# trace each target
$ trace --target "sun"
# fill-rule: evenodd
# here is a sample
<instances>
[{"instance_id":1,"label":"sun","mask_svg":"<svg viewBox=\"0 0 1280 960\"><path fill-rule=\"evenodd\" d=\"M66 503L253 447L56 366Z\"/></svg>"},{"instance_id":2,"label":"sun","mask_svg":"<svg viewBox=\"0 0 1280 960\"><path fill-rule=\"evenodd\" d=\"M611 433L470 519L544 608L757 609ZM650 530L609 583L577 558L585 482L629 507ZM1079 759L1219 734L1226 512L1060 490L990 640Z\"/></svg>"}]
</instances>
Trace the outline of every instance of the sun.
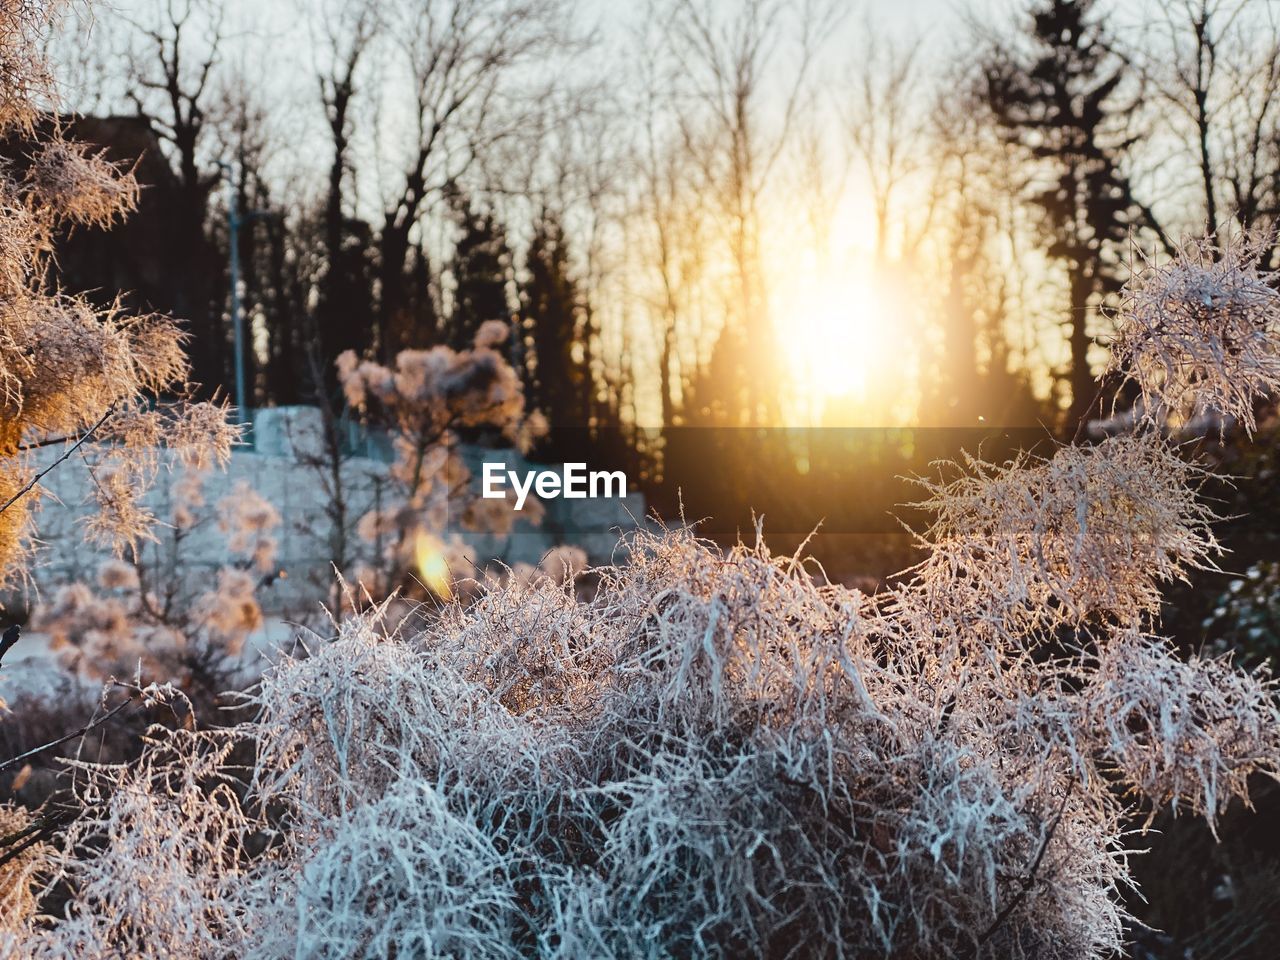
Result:
<instances>
[{"instance_id":1,"label":"sun","mask_svg":"<svg viewBox=\"0 0 1280 960\"><path fill-rule=\"evenodd\" d=\"M793 381L811 404L820 407L833 400L856 399L865 396L870 382L882 374L884 365L892 363L884 336L890 310L883 292L867 270L854 269L809 277L797 284L782 306L778 333Z\"/></svg>"}]
</instances>

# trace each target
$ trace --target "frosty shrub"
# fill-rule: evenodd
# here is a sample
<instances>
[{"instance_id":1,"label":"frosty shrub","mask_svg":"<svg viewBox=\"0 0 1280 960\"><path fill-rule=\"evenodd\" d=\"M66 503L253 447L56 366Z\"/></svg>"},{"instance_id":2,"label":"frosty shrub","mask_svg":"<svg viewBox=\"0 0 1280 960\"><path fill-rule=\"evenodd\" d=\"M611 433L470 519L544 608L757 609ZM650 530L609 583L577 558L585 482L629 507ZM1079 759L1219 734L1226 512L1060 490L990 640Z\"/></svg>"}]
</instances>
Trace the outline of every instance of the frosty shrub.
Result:
<instances>
[{"instance_id":1,"label":"frosty shrub","mask_svg":"<svg viewBox=\"0 0 1280 960\"><path fill-rule=\"evenodd\" d=\"M235 674L229 659L238 655L247 637L263 625L263 615L257 599L258 587L275 574L276 531L281 519L274 506L243 481L215 503L206 503L203 471L185 467L177 471L168 486L168 511L162 514L156 542L100 564L95 582L42 583L50 602L37 610L37 626L48 634L63 666L98 682L113 676L129 676L141 669L143 675L213 695ZM215 539L214 554L227 556L226 564L197 573L191 558L191 543Z\"/></svg>"},{"instance_id":2,"label":"frosty shrub","mask_svg":"<svg viewBox=\"0 0 1280 960\"><path fill-rule=\"evenodd\" d=\"M36 933L17 955L32 956L171 958L233 951L237 942L236 889L245 879L235 868L236 857L244 854L253 825L241 811L236 785L221 769L235 741L229 740L210 751L210 740L179 730L154 745L135 765L95 766L78 770L77 787L86 812L72 827L64 841L94 848L95 857L76 861L76 897L68 904L55 944ZM153 863L144 876L129 866L146 861ZM215 935L221 945L216 952L206 948ZM128 875L130 888L126 891L118 885ZM48 855L57 863L57 850Z\"/></svg>"},{"instance_id":3,"label":"frosty shrub","mask_svg":"<svg viewBox=\"0 0 1280 960\"><path fill-rule=\"evenodd\" d=\"M937 589L939 608L953 616L962 603L974 621L1042 631L1102 614L1129 624L1159 611L1161 585L1211 561L1218 548L1210 527L1213 513L1193 496L1201 472L1153 433L1109 438L1094 446L1067 446L1047 461L1021 458L1009 465L992 465L968 456L963 466L943 465L943 479L923 482L931 497L921 504L936 517L925 537L931 554L919 567L920 590L926 598Z\"/></svg>"},{"instance_id":4,"label":"frosty shrub","mask_svg":"<svg viewBox=\"0 0 1280 960\"><path fill-rule=\"evenodd\" d=\"M302 659L282 658L251 697L258 718L224 732L163 734L138 765L81 769L86 811L56 853L58 876L76 892L68 913L31 946L34 957L217 955L253 957L475 957L895 956L1102 957L1120 945L1122 916L1115 890L1128 879L1124 824L1132 805L1182 804L1213 819L1253 772L1276 773L1280 720L1269 682L1215 661L1180 662L1156 637L1103 624L1091 649L1036 663L1010 645L933 618L909 594L878 598L817 581L795 558L772 558L762 544L726 552L677 531L632 539L626 564L599 570L600 590L585 603L563 582L510 580L416 636L390 636L373 614L343 623L339 637ZM226 752L243 739L256 745L256 760L243 785L231 789Z\"/></svg>"},{"instance_id":5,"label":"frosty shrub","mask_svg":"<svg viewBox=\"0 0 1280 960\"><path fill-rule=\"evenodd\" d=\"M509 324L494 319L481 324L471 348L457 351L445 346L400 351L391 368L346 352L337 359L338 376L350 405L391 431L396 456L390 474L395 488L361 520L357 531L380 549L389 577L370 571L359 577L369 590L385 594L400 585L406 571L415 570L440 594L449 595L449 569L469 573L466 550L458 536L443 537L443 531L464 529L502 534L509 532L517 516L507 501L479 498L470 491L471 475L456 446L462 435L497 440L524 449L546 429L541 414L527 415L520 377L500 350L509 336ZM523 516L535 522L539 515L532 502ZM440 564L444 569L434 574L429 565Z\"/></svg>"},{"instance_id":6,"label":"frosty shrub","mask_svg":"<svg viewBox=\"0 0 1280 960\"><path fill-rule=\"evenodd\" d=\"M1280 296L1271 277L1264 274L1259 261L1268 246L1264 236L1227 239L1220 244L1208 239L1183 243L1180 257L1165 264L1147 263L1128 286L1125 303L1117 323L1109 371L1123 373L1139 387L1143 409L1150 418L1170 417L1180 420L1206 414L1238 419L1251 433L1256 427L1254 405L1258 398L1271 395L1280 385Z\"/></svg>"},{"instance_id":7,"label":"frosty shrub","mask_svg":"<svg viewBox=\"0 0 1280 960\"><path fill-rule=\"evenodd\" d=\"M22 574L34 531L32 509L40 489L31 451L64 441L70 448L91 438L99 442L93 452L81 446L97 482L91 486L98 505L85 534L123 550L148 536L152 519L138 499L156 471L155 448L169 439L180 456L193 462L226 457L234 435L220 406L177 404L157 406L146 398L181 391L187 370L179 328L168 318L126 315L118 306L102 309L83 299L50 289L46 277L55 230L80 225L106 226L135 208L138 188L132 178L86 147L63 139L41 37L64 4L58 0L24 0L0 4L0 136L26 145L24 160L0 168L0 580Z\"/></svg>"},{"instance_id":8,"label":"frosty shrub","mask_svg":"<svg viewBox=\"0 0 1280 960\"><path fill-rule=\"evenodd\" d=\"M385 605L339 623L337 638L277 662L246 697L255 718L222 730L161 732L136 764L75 766L81 813L51 852L46 881L71 894L68 906L22 946L30 957L180 956L297 957L878 957L1105 958L1122 949L1133 818L1170 808L1216 820L1257 775L1280 776L1280 708L1270 676L1208 657L1181 660L1157 633L1161 587L1214 559L1213 517L1195 493L1203 473L1141 418L1137 433L998 466L972 459L924 482L935 521L922 535L928 557L880 596L826 582L799 557L772 557L762 540L725 551L683 530L634 534L585 598L573 586L581 558L569 552L534 570L491 580L477 597L448 605L416 635L387 623ZM422 372L347 369L348 389L374 392L395 406ZM1191 381L1220 397L1227 369ZM474 362L439 353L440 371ZM408 449L400 470L425 461Z\"/></svg>"}]
</instances>

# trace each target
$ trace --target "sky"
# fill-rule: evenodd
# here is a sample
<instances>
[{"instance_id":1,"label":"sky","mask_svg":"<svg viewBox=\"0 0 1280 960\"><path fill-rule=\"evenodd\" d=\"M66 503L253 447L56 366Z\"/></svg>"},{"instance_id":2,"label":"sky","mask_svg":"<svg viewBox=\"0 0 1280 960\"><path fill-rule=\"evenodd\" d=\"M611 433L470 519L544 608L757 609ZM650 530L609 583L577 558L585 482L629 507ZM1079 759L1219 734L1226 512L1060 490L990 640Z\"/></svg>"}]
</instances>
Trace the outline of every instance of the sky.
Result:
<instances>
[{"instance_id":1,"label":"sky","mask_svg":"<svg viewBox=\"0 0 1280 960\"><path fill-rule=\"evenodd\" d=\"M324 9L341 9L346 0L207 0L224 19L223 64L257 95L290 102L295 108L287 113L295 129L282 131L285 138L306 142L315 134L324 135L315 84L317 38L310 22ZM826 46L823 73L831 77L848 67L849 57L862 48L864 32L870 27L900 41L923 37L925 44L950 45L967 17L1002 18L1021 5L1019 0L834 0L845 3L843 23ZM117 20L122 18L151 23L170 0L93 0L94 20L87 33L73 22L68 41L55 47L64 63L63 76L72 78L68 98L87 113L128 108L120 85L129 63ZM614 65L627 59L614 51L627 45L644 19L644 0L577 0L578 17L585 31L594 31L601 42L588 68L609 75ZM729 9L739 0L708 0ZM310 155L305 151L289 160L294 164ZM394 130L394 118L382 117L385 126ZM171 0L180 6L192 0Z\"/></svg>"},{"instance_id":2,"label":"sky","mask_svg":"<svg viewBox=\"0 0 1280 960\"><path fill-rule=\"evenodd\" d=\"M267 163L279 165L271 180L296 194L275 199L291 205L312 201L325 186L331 151L317 94L317 12L342 9L346 0L223 0L212 8L224 16L223 83L238 84L255 99L268 104L275 148ZM923 42L926 62L948 60L964 40L967 20L1011 27L1030 0L848 0L842 24L826 45L818 76L824 85L836 88L866 47L868 29L886 43ZM361 172L358 201L361 212L376 223L380 217L387 183L395 184L402 151L395 148L405 128L403 75L398 82L382 79L394 69L396 49L388 44L362 80L364 95L357 118L357 167ZM869 279L843 277L818 284L818 293L780 289L780 295L811 317L812 338L792 337L805 360L827 360L853 348L832 351L832 331L855 331L858 349L867 352L895 308ZM128 67L114 22L128 17L152 23L166 0L111 0L97 3L98 21L87 44L80 38L66 48L72 56L87 54L104 62L84 71L77 106L89 112L128 108L122 85ZM598 34L599 46L574 66L586 75L616 80L617 69L635 61L634 35L645 14L644 0L578 0L579 23L584 31ZM831 259L839 264L866 261L874 231L867 192L854 181L843 194ZM825 381L842 381L843 369L819 367L805 372ZM428 248L446 249L449 226L442 221L432 226L441 239L427 239ZM374 175L375 142L387 157L385 182ZM847 309L833 313L832 304L858 304L860 324L850 327ZM779 207L773 220L783 224L797 219L793 211ZM852 390L868 389L854 372L845 379ZM802 265L788 263L780 273L800 277ZM529 218L507 218L514 235ZM740 0L707 0L730 10ZM884 343L871 353L893 354L892 346ZM1130 0L1114 0L1135 16ZM97 77L110 77L105 88Z\"/></svg>"}]
</instances>

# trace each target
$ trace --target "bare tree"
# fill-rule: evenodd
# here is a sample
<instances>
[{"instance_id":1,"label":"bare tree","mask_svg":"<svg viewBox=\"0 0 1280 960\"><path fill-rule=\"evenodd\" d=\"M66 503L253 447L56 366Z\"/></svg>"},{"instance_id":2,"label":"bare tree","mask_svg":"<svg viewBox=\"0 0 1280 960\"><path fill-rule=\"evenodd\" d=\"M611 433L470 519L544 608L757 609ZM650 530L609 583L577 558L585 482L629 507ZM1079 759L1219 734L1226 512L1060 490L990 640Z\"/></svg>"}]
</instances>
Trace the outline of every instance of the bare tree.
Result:
<instances>
[{"instance_id":1,"label":"bare tree","mask_svg":"<svg viewBox=\"0 0 1280 960\"><path fill-rule=\"evenodd\" d=\"M132 21L139 37L128 96L140 116L147 118L159 135L172 146L176 154L177 172L184 185L194 190L198 185L211 186L218 177L202 169L204 159L200 154L201 141L206 129L213 76L223 38L222 14L219 9L196 0L166 0L157 10L156 22Z\"/></svg>"},{"instance_id":2,"label":"bare tree","mask_svg":"<svg viewBox=\"0 0 1280 960\"><path fill-rule=\"evenodd\" d=\"M1227 80L1224 100L1228 117L1222 125L1221 195L1231 207L1231 216L1244 227L1274 230L1280 217L1280 13L1273 4L1241 5L1238 17L1230 6L1220 12L1224 70ZM1277 247L1273 238L1263 259L1274 266L1277 261Z\"/></svg>"},{"instance_id":3,"label":"bare tree","mask_svg":"<svg viewBox=\"0 0 1280 960\"><path fill-rule=\"evenodd\" d=\"M367 290L350 290L355 270L346 254L348 235L348 183L350 178L353 128L352 109L356 102L359 69L381 26L378 5L371 0L361 0L355 3L339 3L310 20L319 22L320 37L312 39L322 58L315 69L332 150L324 209L324 236L325 260L320 281L317 325L323 356L333 357L347 349L364 350L370 346L368 332L352 320L351 309ZM323 389L334 382L331 370L324 370L316 388Z\"/></svg>"},{"instance_id":4,"label":"bare tree","mask_svg":"<svg viewBox=\"0 0 1280 960\"><path fill-rule=\"evenodd\" d=\"M555 54L566 40L569 0L405 0L386 13L406 70L405 79L411 90L409 127L413 132L389 194L385 196L379 244L381 351L387 356L415 341L405 272L415 229L441 191L464 175L479 153L520 126L502 110L517 99L513 87L527 70Z\"/></svg>"},{"instance_id":5,"label":"bare tree","mask_svg":"<svg viewBox=\"0 0 1280 960\"><path fill-rule=\"evenodd\" d=\"M571 404L557 416L545 408L546 395L536 383L540 379L537 320L527 315L521 322L526 336L513 343L512 356L533 388L529 398L541 403L554 428L578 419L575 425L593 431L610 418L600 399L604 380L601 321L597 309L603 289L623 264L618 244L611 243L613 231L625 215L628 188L633 170L627 105L595 82L559 76L543 110L529 117L534 127L485 160L486 169L496 160L509 171L487 170L483 182L505 208L504 221L513 225L526 218L532 222L533 236L525 263L531 282L535 247L552 235L574 287L575 313L563 335L577 373ZM566 439L552 436L553 449Z\"/></svg>"},{"instance_id":6,"label":"bare tree","mask_svg":"<svg viewBox=\"0 0 1280 960\"><path fill-rule=\"evenodd\" d=\"M697 319L693 302L704 275L704 218L692 199L697 193L682 152L672 148L672 133L666 107L672 81L658 58L641 57L642 73L639 84L643 125L636 156L640 187L635 200L642 237L646 237L646 272L653 277L652 292L645 297L653 322L658 364L661 422L664 428L677 425L697 412L679 408L688 404L682 386L681 339L691 336ZM653 38L642 38L641 43L654 44ZM691 366L699 361L695 353Z\"/></svg>"},{"instance_id":7,"label":"bare tree","mask_svg":"<svg viewBox=\"0 0 1280 960\"><path fill-rule=\"evenodd\" d=\"M666 49L677 70L673 101L679 146L697 174L696 190L713 208L732 266L734 293L728 306L732 320L725 333L726 364L741 374L729 403L742 409L744 421L754 425L777 419L776 391L768 388L773 372L769 359L772 334L761 248L762 202L785 150L790 145L797 116L809 101L817 56L838 17L839 6L826 0L807 0L799 4L768 0L745 0L731 9L697 0L673 0L665 9Z\"/></svg>"},{"instance_id":8,"label":"bare tree","mask_svg":"<svg viewBox=\"0 0 1280 960\"><path fill-rule=\"evenodd\" d=\"M136 112L170 148L177 179L177 208L171 213L179 227L175 234L182 247L181 262L192 265L188 281L178 287L178 301L172 307L191 324L193 335L192 366L196 380L211 384L224 383L225 337L220 308L222 300L215 254L204 232L210 196L221 175L207 153L215 75L224 36L222 7L204 0L158 0L128 21L134 30L129 40L130 78L125 96Z\"/></svg>"},{"instance_id":9,"label":"bare tree","mask_svg":"<svg viewBox=\"0 0 1280 960\"><path fill-rule=\"evenodd\" d=\"M1144 82L1157 94L1155 126L1165 128L1184 146L1197 178L1189 211L1185 193L1177 196L1185 209L1170 209L1165 215L1171 222L1184 222L1187 230L1216 233L1234 223L1244 226L1264 226L1274 221L1280 202L1277 192L1277 145L1280 141L1280 28L1273 5L1248 3L1244 0L1183 0L1162 7L1162 18L1134 32L1127 55L1140 67ZM1164 238L1166 250L1171 251L1171 238Z\"/></svg>"},{"instance_id":10,"label":"bare tree","mask_svg":"<svg viewBox=\"0 0 1280 960\"><path fill-rule=\"evenodd\" d=\"M876 264L883 266L888 260L891 223L898 222L902 231L900 257L909 258L928 231L936 203L927 203L922 223L911 225L905 216L896 215L895 204L906 187L931 165L927 107L929 100L922 90L927 84L919 41L904 45L885 40L882 30L868 20L863 29L864 45L851 67L848 81L849 95L843 105L843 117L850 144L867 182L873 203L876 223Z\"/></svg>"},{"instance_id":11,"label":"bare tree","mask_svg":"<svg viewBox=\"0 0 1280 960\"><path fill-rule=\"evenodd\" d=\"M1029 368L1048 364L1043 357L1030 358L1029 351L1038 350L1041 339L1028 330L1014 331L1010 321L1019 315L1027 325L1033 318L1022 279L1024 272L1023 251L1029 226L1016 198L1008 190L1022 159L992 133L978 85L967 70L960 68L943 75L934 92L934 106L926 127L932 183L931 228L925 244L932 268L944 282L939 284L937 314L941 332L936 358L939 375L933 386L933 415L942 423L972 425L981 422L1008 424L1037 413L1026 379Z\"/></svg>"}]
</instances>

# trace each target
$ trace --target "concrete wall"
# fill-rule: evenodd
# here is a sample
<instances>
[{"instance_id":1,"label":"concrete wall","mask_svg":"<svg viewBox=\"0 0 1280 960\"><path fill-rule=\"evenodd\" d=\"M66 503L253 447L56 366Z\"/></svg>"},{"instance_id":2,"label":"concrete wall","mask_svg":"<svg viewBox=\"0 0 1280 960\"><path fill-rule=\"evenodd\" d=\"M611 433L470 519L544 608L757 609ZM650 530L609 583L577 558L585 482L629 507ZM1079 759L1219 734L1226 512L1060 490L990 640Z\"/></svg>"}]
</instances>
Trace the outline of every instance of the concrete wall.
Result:
<instances>
[{"instance_id":1,"label":"concrete wall","mask_svg":"<svg viewBox=\"0 0 1280 960\"><path fill-rule=\"evenodd\" d=\"M280 514L278 565L287 574L259 592L267 611L284 614L301 605L313 607L331 580L329 539L333 528L326 511L327 496L320 473L306 461L320 451L318 412L311 408L295 407L259 411L254 419L254 448L234 451L228 470L210 472L204 486L209 512L243 480L274 505ZM544 503L546 517L538 527L521 520L512 535L501 537L461 533L481 562L491 558L508 563L535 563L552 547L563 542L584 548L593 562L607 562L622 531L632 529L645 515L643 496L634 493L622 500L554 500ZM47 477L46 487L56 500L47 497L39 519L44 545L38 557L36 583L53 584L70 578L92 580L107 552L85 546L77 528L87 509L82 505L91 482L85 466L73 456ZM360 453L344 461L343 472L352 523L390 492L387 477L391 448L386 438L352 431L346 445ZM181 564L189 576L209 575L227 561L225 543L214 522L194 531L183 544ZM478 486L481 461L500 460L516 471L533 467L515 451L464 447L462 452ZM163 466L147 501L158 516L169 515L175 473ZM169 545L144 547L160 565L172 559ZM350 542L359 555L372 560L373 546L352 535ZM63 452L58 447L42 451L44 462L50 462Z\"/></svg>"}]
</instances>

